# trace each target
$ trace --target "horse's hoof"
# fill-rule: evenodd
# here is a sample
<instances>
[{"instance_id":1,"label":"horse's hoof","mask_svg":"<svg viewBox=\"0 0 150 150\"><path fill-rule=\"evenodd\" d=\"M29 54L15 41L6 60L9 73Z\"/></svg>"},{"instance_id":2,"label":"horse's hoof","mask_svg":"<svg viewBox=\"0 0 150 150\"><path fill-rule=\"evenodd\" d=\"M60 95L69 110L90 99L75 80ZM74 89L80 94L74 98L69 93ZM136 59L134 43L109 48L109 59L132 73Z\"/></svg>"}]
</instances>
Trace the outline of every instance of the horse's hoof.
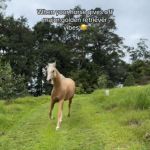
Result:
<instances>
[{"instance_id":1,"label":"horse's hoof","mask_svg":"<svg viewBox=\"0 0 150 150\"><path fill-rule=\"evenodd\" d=\"M49 119L52 120L54 119L54 117L50 115L49 114Z\"/></svg>"},{"instance_id":2,"label":"horse's hoof","mask_svg":"<svg viewBox=\"0 0 150 150\"><path fill-rule=\"evenodd\" d=\"M59 127L56 127L56 131L60 130L59 129Z\"/></svg>"}]
</instances>

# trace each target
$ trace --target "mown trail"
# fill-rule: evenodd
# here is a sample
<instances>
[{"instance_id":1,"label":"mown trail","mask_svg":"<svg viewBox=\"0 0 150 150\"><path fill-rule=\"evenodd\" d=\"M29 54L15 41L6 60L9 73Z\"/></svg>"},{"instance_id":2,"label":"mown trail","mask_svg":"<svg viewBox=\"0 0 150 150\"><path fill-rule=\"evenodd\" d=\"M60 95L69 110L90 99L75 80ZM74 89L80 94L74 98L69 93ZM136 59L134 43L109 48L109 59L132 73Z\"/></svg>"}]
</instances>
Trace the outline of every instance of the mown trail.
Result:
<instances>
[{"instance_id":1,"label":"mown trail","mask_svg":"<svg viewBox=\"0 0 150 150\"><path fill-rule=\"evenodd\" d=\"M94 110L90 105L90 109L88 109L88 107L85 102L86 98L82 98L79 100L82 100L82 106L76 98L72 109L72 115L69 119L66 115L67 115L67 104L65 104L63 121L61 129L59 131L55 131L57 111L57 103L54 110L54 114L55 118L54 120L50 121L48 117L49 102L46 103L39 106L35 108L29 112L15 124L7 134L7 135L3 136L1 140L0 139L1 145L1 149L12 150L38 150L36 149L43 150L57 150L85 149L89 148L88 149L92 148L99 149L103 149L103 145L101 142L99 135L98 135L96 130L92 129L93 128L91 123L92 119L88 121L89 117L92 118L92 111ZM84 110L87 108L88 112Z\"/></svg>"},{"instance_id":2,"label":"mown trail","mask_svg":"<svg viewBox=\"0 0 150 150\"><path fill-rule=\"evenodd\" d=\"M49 96L41 97L45 101L41 102L40 98L31 101L37 101L38 105L33 105L30 110L25 112L20 118L16 120L12 127L9 128L4 135L0 135L0 150L115 150L119 149L128 150L149 150L149 139L143 140L145 133L149 133L150 121L149 114L150 116L149 110L134 110L132 109L128 110L125 108L121 107L120 102L113 97L117 95L115 89L109 98L104 95L102 91L96 93L92 95L79 95L75 96L72 106L71 117L69 118L67 117L68 107L68 102L65 102L63 113L63 120L61 128L57 131L55 130L57 119L57 103L55 106L53 114L55 118L50 121L48 117L49 103ZM22 102L21 106L26 106ZM112 102L112 97L114 99ZM121 92L124 94L124 91ZM30 97L29 100L30 103Z\"/></svg>"}]
</instances>

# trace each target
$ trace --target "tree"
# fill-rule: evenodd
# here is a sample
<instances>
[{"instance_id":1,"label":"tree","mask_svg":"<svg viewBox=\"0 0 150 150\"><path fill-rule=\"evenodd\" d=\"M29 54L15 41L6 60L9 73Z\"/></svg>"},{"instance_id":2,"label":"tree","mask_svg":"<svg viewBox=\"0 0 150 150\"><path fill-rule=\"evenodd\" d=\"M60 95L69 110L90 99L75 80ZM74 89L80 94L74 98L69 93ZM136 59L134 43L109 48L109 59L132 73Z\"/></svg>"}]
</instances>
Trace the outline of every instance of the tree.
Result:
<instances>
[{"instance_id":1,"label":"tree","mask_svg":"<svg viewBox=\"0 0 150 150\"><path fill-rule=\"evenodd\" d=\"M35 43L34 50L36 58L35 65L34 78L36 78L36 87L37 91L41 94L43 90L47 89L47 85L44 81L44 87L42 87L42 79L43 81L42 73L42 69L48 62L57 61L58 66L57 66L60 72L67 76L71 76L76 82L79 87L82 83L82 86L85 92L92 92L97 86L97 81L99 76L102 71L107 73L112 84L115 84L119 82L124 80L125 76L125 69L123 69L124 63L121 59L122 56L124 56L122 49L122 38L118 36L115 32L116 27L114 15L107 15L105 16L109 21L103 24L92 23L88 23L88 31L68 30L64 28L66 25L75 26L80 26L81 23L77 23L73 22L69 23L61 23L56 25L49 23L39 22L34 26L34 30L33 34L35 38ZM82 19L87 17L86 15L80 15L76 16L71 14L63 17L66 18L77 18L77 17ZM79 6L75 6L74 10L83 10ZM99 15L93 15L88 17L102 17ZM101 10L100 8L96 8L93 10Z\"/></svg>"},{"instance_id":2,"label":"tree","mask_svg":"<svg viewBox=\"0 0 150 150\"><path fill-rule=\"evenodd\" d=\"M147 44L145 43L149 40L145 39L140 39L140 40L137 44L137 48L135 48L133 47L128 49L128 51L130 55L132 61L141 60L145 60L143 61L148 60L150 60L150 50L148 48Z\"/></svg>"},{"instance_id":3,"label":"tree","mask_svg":"<svg viewBox=\"0 0 150 150\"><path fill-rule=\"evenodd\" d=\"M96 72L95 77L93 74L93 72L88 69L88 73L92 79L93 77L97 79L95 81L88 85L92 87L93 84L97 84L97 80L101 72L102 71L106 72L114 84L115 84L121 80L123 80L125 75L124 76L126 70L122 69L124 65L123 61L121 59L124 55L123 51L122 50L122 38L118 36L115 32L116 27L114 15L106 15L105 17L109 20L108 22L103 24L95 23L89 23L81 22L87 24L88 24L88 30L86 31L80 31L76 30L72 31L66 31L64 34L65 43L70 46L70 50L74 53L74 66L75 70L82 70L86 69L85 66L90 66L94 64L95 67L94 72ZM89 16L83 15L79 15L78 18L88 18L88 17L95 18L99 18L102 16L98 15L93 15ZM68 25L72 26L76 26L81 24L79 23L71 23ZM71 15L67 15L66 18L75 18L76 16ZM76 10L83 10L78 6L73 9ZM100 8L96 8L93 10L101 10Z\"/></svg>"},{"instance_id":4,"label":"tree","mask_svg":"<svg viewBox=\"0 0 150 150\"><path fill-rule=\"evenodd\" d=\"M133 75L135 79L135 82L138 84L145 84L150 82L150 70L149 65L150 67L150 61L137 60L135 61L131 64L129 66L129 70L127 71L132 72Z\"/></svg>"},{"instance_id":5,"label":"tree","mask_svg":"<svg viewBox=\"0 0 150 150\"><path fill-rule=\"evenodd\" d=\"M9 62L13 71L16 74L20 74L22 77L24 74L26 82L28 82L30 79L32 75L32 71L34 70L34 62L36 58L36 56L34 56L33 48L34 46L34 38L32 32L27 24L27 19L23 17L21 17L16 20L12 17L8 17L0 16L0 26L1 24L0 33L1 33L0 42L1 55L2 55L1 59L6 62Z\"/></svg>"},{"instance_id":6,"label":"tree","mask_svg":"<svg viewBox=\"0 0 150 150\"><path fill-rule=\"evenodd\" d=\"M150 51L146 42L149 40L146 39L140 39L138 43L137 42L137 46L136 48L132 47L134 48L129 48L128 51L130 55L132 62L132 64L130 64L129 71L130 73L131 71L135 79L135 82L138 84L145 84L150 82L150 72L149 68L150 60Z\"/></svg>"}]
</instances>

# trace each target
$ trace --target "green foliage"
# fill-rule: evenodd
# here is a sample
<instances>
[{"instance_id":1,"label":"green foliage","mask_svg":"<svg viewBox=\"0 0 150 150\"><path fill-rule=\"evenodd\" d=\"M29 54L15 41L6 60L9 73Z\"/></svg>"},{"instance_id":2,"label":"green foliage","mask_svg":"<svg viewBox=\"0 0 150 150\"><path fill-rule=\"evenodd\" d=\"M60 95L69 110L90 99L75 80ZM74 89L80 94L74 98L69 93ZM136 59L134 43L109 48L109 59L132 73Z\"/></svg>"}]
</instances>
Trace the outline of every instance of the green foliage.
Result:
<instances>
[{"instance_id":1,"label":"green foliage","mask_svg":"<svg viewBox=\"0 0 150 150\"><path fill-rule=\"evenodd\" d=\"M99 76L97 83L98 83L98 87L101 88L107 88L108 82L108 76L105 74L101 74L103 75Z\"/></svg>"},{"instance_id":2,"label":"green foliage","mask_svg":"<svg viewBox=\"0 0 150 150\"><path fill-rule=\"evenodd\" d=\"M84 91L88 93L92 92L96 87L98 78L101 70L108 73L108 75L113 83L118 82L123 74L125 74L123 68L121 72L122 73L118 73L122 68L122 62L120 58L123 56L123 51L119 49L122 44L122 39L113 31L116 29L114 17L110 15L111 16L106 16L109 18L110 22L104 27L98 24L88 23L89 27L87 31L83 32L75 30L74 31L70 30L68 31L64 29L65 23L60 24L62 25L55 26L49 23L38 22L34 27L33 34L35 38L36 52L36 58L35 63L36 69L34 72L35 77L37 80L36 86L38 92L39 90L39 95L47 89L45 85L43 90L42 87L42 77L41 68L45 66L48 62L57 61L59 71L66 76L71 76L76 82L77 88L81 82ZM80 25L79 23L70 23L69 26L75 26ZM74 18L75 16L70 15L66 15L65 18ZM78 5L74 10L82 10ZM82 15L78 18L84 18L87 16ZM99 7L94 10L101 10ZM105 51L103 48L101 47L105 47Z\"/></svg>"},{"instance_id":3,"label":"green foliage","mask_svg":"<svg viewBox=\"0 0 150 150\"><path fill-rule=\"evenodd\" d=\"M17 76L13 73L11 68L9 64L7 63L2 63L1 61L0 66L0 78L1 76L0 81L0 98L3 99L12 99L12 98L25 95L27 92L24 81L24 78L23 77L19 75Z\"/></svg>"},{"instance_id":4,"label":"green foliage","mask_svg":"<svg viewBox=\"0 0 150 150\"><path fill-rule=\"evenodd\" d=\"M94 83L96 83L95 79L96 80L97 79L96 72L93 71L93 72L87 69L88 70L84 69L80 69L82 70L79 70L75 72L71 72L71 74L72 78L76 81L77 93L79 89L80 93L91 93L95 89L97 88ZM94 75L93 76L93 77L90 76Z\"/></svg>"},{"instance_id":5,"label":"green foliage","mask_svg":"<svg viewBox=\"0 0 150 150\"><path fill-rule=\"evenodd\" d=\"M0 23L2 24L0 31L2 35L0 38L0 49L2 50L1 53L1 59L6 62L9 62L14 73L18 75L20 74L21 76L24 75L26 81L29 81L30 78L33 70L36 68L34 68L34 64L36 57L34 50L33 52L34 43L34 39L32 31L29 28L27 24L27 19L23 17L21 17L16 20L11 16L12 17L5 17L1 15L0 19Z\"/></svg>"},{"instance_id":6,"label":"green foliage","mask_svg":"<svg viewBox=\"0 0 150 150\"><path fill-rule=\"evenodd\" d=\"M0 67L0 77L1 75L0 82L0 97L5 99L9 98L7 99L11 98L12 95L13 97L13 89L12 76L12 72L11 68L9 64L3 65L1 62Z\"/></svg>"},{"instance_id":7,"label":"green foliage","mask_svg":"<svg viewBox=\"0 0 150 150\"><path fill-rule=\"evenodd\" d=\"M135 81L134 77L130 72L129 74L125 80L124 85L126 86L130 86L135 85Z\"/></svg>"},{"instance_id":8,"label":"green foliage","mask_svg":"<svg viewBox=\"0 0 150 150\"><path fill-rule=\"evenodd\" d=\"M82 84L80 83L76 88L76 94L81 94L85 93L84 89Z\"/></svg>"},{"instance_id":9,"label":"green foliage","mask_svg":"<svg viewBox=\"0 0 150 150\"><path fill-rule=\"evenodd\" d=\"M129 48L128 51L130 55L132 61L141 60L150 60L150 52L148 48L148 46L146 42L149 40L145 39L140 39L140 40L137 44L137 48Z\"/></svg>"},{"instance_id":10,"label":"green foliage","mask_svg":"<svg viewBox=\"0 0 150 150\"><path fill-rule=\"evenodd\" d=\"M150 67L150 61L138 60L134 61L130 66L129 69L130 73L131 71L135 79L135 82L138 84L148 84L150 81L150 70L149 65Z\"/></svg>"}]
</instances>

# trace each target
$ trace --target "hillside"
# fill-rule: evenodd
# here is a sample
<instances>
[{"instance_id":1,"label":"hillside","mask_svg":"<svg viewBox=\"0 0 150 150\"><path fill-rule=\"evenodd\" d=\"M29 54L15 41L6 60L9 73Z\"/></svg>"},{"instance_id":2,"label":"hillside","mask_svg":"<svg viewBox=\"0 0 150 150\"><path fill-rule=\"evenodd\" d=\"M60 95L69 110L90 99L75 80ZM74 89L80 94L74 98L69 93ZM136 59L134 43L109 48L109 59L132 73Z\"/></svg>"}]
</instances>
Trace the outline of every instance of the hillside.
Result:
<instances>
[{"instance_id":1,"label":"hillside","mask_svg":"<svg viewBox=\"0 0 150 150\"><path fill-rule=\"evenodd\" d=\"M123 150L150 150L150 86L143 86L139 87L130 87L119 89L114 89L110 90L110 96L104 96L104 90L96 90L93 94L77 95L75 97L72 106L71 116L69 119L67 116L67 103L65 103L63 114L64 114L62 126L59 131L55 131L56 121L57 105L55 105L54 112L55 120L50 121L48 117L49 103L49 96L19 98L11 103L7 103L1 100L0 103L0 149L3 150L114 150L118 149Z\"/></svg>"}]
</instances>

